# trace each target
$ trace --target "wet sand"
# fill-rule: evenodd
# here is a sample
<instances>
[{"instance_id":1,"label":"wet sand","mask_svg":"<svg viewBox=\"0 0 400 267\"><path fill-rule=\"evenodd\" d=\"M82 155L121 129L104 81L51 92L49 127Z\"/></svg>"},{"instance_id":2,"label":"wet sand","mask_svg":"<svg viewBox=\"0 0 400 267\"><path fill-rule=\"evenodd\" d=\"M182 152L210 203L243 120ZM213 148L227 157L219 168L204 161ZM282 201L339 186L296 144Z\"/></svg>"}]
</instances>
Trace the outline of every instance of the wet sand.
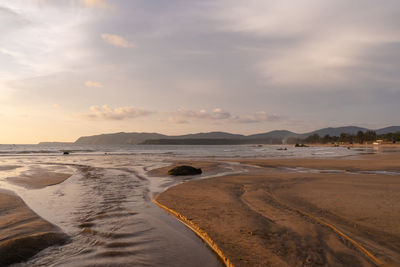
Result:
<instances>
[{"instance_id":1,"label":"wet sand","mask_svg":"<svg viewBox=\"0 0 400 267\"><path fill-rule=\"evenodd\" d=\"M369 155L337 159L278 159L236 160L242 163L258 166L248 173L188 182L176 186L159 195L157 201L171 209L178 212L206 232L235 266L389 266L400 266L400 183L400 174L391 175L367 173L363 171L400 171L400 155L393 153ZM300 173L292 172L295 167L310 168L326 170ZM337 173L325 171L336 169Z\"/></svg>"},{"instance_id":2,"label":"wet sand","mask_svg":"<svg viewBox=\"0 0 400 267\"><path fill-rule=\"evenodd\" d=\"M44 188L44 187L53 185L61 183L70 177L73 173L60 172L49 170L42 168L35 168L18 175L20 176L7 178L8 181L14 184L25 187L25 188L34 189Z\"/></svg>"},{"instance_id":3,"label":"wet sand","mask_svg":"<svg viewBox=\"0 0 400 267\"><path fill-rule=\"evenodd\" d=\"M51 246L65 243L69 239L67 235L62 232L59 228L48 222L40 217L27 206L22 199L10 191L0 189L0 266L11 264L26 260L45 248ZM69 178L72 174L54 172L50 171L45 171L41 169L35 169L35 171L23 174L17 177L8 178L10 182L29 188L41 188L60 183Z\"/></svg>"},{"instance_id":4,"label":"wet sand","mask_svg":"<svg viewBox=\"0 0 400 267\"><path fill-rule=\"evenodd\" d=\"M20 198L10 191L0 189L0 266L6 265L19 262L25 260L34 255L41 250L47 247L67 242L68 238L66 234L62 233L60 229L39 217L30 209L26 205Z\"/></svg>"},{"instance_id":5,"label":"wet sand","mask_svg":"<svg viewBox=\"0 0 400 267\"><path fill-rule=\"evenodd\" d=\"M295 167L308 168L322 170L328 170L357 171L400 171L400 153L384 153L380 154L370 154L353 156L324 159L325 158L297 158L275 159L244 159L230 160L243 164L247 164L267 168L291 168Z\"/></svg>"}]
</instances>

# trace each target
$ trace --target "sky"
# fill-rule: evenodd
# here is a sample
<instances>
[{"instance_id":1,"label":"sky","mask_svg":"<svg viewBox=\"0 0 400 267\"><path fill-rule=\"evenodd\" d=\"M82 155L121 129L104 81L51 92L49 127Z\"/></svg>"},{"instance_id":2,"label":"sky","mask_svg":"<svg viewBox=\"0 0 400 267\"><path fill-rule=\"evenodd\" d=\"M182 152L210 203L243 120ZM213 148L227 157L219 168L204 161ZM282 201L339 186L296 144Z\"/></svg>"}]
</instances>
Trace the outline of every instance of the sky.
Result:
<instances>
[{"instance_id":1,"label":"sky","mask_svg":"<svg viewBox=\"0 0 400 267\"><path fill-rule=\"evenodd\" d=\"M249 134L285 129L300 133L327 127L354 125L375 129L400 123L400 2L396 0L325 0L280 0L204 0L200 1L182 0L1 0L0 6L0 143L36 143L42 141L74 141L81 136L118 132L157 132L167 134L180 134L215 131Z\"/></svg>"}]
</instances>

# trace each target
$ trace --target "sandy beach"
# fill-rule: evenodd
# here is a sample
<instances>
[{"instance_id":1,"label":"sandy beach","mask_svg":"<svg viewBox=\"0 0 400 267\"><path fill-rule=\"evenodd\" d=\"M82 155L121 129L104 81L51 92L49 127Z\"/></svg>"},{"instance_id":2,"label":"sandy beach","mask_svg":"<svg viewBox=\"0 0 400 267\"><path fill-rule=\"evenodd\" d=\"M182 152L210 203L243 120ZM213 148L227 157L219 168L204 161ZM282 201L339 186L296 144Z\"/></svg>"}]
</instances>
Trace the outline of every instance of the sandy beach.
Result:
<instances>
[{"instance_id":1,"label":"sandy beach","mask_svg":"<svg viewBox=\"0 0 400 267\"><path fill-rule=\"evenodd\" d=\"M69 237L65 234L57 227L43 219L36 214L25 204L23 200L12 192L7 190L0 189L0 266L7 265L25 260L47 247L64 243L68 241ZM72 174L52 172L47 172L38 169L28 175L27 173L15 178L9 178L11 182L29 188L41 188L60 183L69 178Z\"/></svg>"},{"instance_id":2,"label":"sandy beach","mask_svg":"<svg viewBox=\"0 0 400 267\"><path fill-rule=\"evenodd\" d=\"M43 188L47 186L55 185L60 183L72 176L72 173L68 173L63 170L64 172L48 170L43 168L35 168L28 171L21 173L20 176L7 178L8 181L14 184L30 189L36 189Z\"/></svg>"},{"instance_id":3,"label":"sandy beach","mask_svg":"<svg viewBox=\"0 0 400 267\"><path fill-rule=\"evenodd\" d=\"M171 188L158 196L157 200L163 205L181 214L207 233L235 266L398 266L400 262L400 177L397 173L400 169L400 155L396 153L381 154L329 159L240 159L235 161L257 167L245 174L236 175L186 182Z\"/></svg>"},{"instance_id":4,"label":"sandy beach","mask_svg":"<svg viewBox=\"0 0 400 267\"><path fill-rule=\"evenodd\" d=\"M181 266L181 262L190 262L190 266L218 266L218 260L200 240L177 221L151 202L151 196L170 188L157 196L159 203L185 217L189 225L197 226L202 236L208 236L211 245L215 245L235 266L395 266L400 263L400 213L399 153L382 153L324 158L221 158L199 159L178 157L149 159L128 155L83 156L52 158L31 159L3 161L4 181L23 187L34 198L23 198L26 202L10 191L0 190L0 265L23 261L22 266L39 266L45 263L94 265L99 264L136 264ZM170 167L166 164L179 165L191 165L204 171L200 176L165 177ZM51 247L71 240L61 249ZM53 187L72 176L70 182ZM73 237L69 240L59 227ZM38 207L32 199L44 202ZM48 246L38 257L31 257ZM59 218L52 222L50 215ZM215 178L203 179L210 176Z\"/></svg>"}]
</instances>

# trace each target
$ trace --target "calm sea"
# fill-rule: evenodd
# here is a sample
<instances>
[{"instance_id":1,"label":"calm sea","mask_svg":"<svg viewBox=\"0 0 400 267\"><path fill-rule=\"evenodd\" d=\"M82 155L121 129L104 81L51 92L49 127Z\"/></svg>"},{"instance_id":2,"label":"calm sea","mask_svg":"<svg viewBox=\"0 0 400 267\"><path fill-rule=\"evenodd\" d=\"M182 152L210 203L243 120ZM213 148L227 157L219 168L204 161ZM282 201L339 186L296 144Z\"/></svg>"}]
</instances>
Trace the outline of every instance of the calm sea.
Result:
<instances>
[{"instance_id":1,"label":"calm sea","mask_svg":"<svg viewBox=\"0 0 400 267\"><path fill-rule=\"evenodd\" d=\"M68 150L69 154L80 155L114 154L135 155L158 155L184 157L202 157L206 158L213 157L331 157L354 155L360 153L366 152L366 149L359 148L357 149L348 149L345 147L316 147L296 148L291 145L265 145L261 146L253 145L164 145L80 145L76 144L60 145L0 145L0 155L35 155L39 154L44 155L56 155Z\"/></svg>"}]
</instances>

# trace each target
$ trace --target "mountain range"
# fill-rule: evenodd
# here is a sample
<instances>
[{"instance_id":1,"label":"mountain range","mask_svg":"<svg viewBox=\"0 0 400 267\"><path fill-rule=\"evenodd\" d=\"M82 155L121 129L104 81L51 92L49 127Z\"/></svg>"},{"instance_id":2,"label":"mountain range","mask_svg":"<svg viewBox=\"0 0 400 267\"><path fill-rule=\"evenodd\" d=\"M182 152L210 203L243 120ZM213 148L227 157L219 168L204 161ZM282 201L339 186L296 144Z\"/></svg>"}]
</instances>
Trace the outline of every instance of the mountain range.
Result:
<instances>
[{"instance_id":1,"label":"mountain range","mask_svg":"<svg viewBox=\"0 0 400 267\"><path fill-rule=\"evenodd\" d=\"M264 133L249 135L234 134L225 132L212 132L172 136L156 133L136 133L138 132L127 133L123 132L80 137L74 142L77 144L97 144L101 145L114 144L213 144L211 143L220 144L259 143L279 143L288 138L305 138L311 135L316 134L322 137L328 134L331 136L339 136L341 133L356 134L359 130L364 132L370 129L354 126L345 126L347 127L325 128L310 132L301 134L285 130L277 130ZM400 131L400 126L391 126L386 128L371 130L379 134L394 133Z\"/></svg>"}]
</instances>

